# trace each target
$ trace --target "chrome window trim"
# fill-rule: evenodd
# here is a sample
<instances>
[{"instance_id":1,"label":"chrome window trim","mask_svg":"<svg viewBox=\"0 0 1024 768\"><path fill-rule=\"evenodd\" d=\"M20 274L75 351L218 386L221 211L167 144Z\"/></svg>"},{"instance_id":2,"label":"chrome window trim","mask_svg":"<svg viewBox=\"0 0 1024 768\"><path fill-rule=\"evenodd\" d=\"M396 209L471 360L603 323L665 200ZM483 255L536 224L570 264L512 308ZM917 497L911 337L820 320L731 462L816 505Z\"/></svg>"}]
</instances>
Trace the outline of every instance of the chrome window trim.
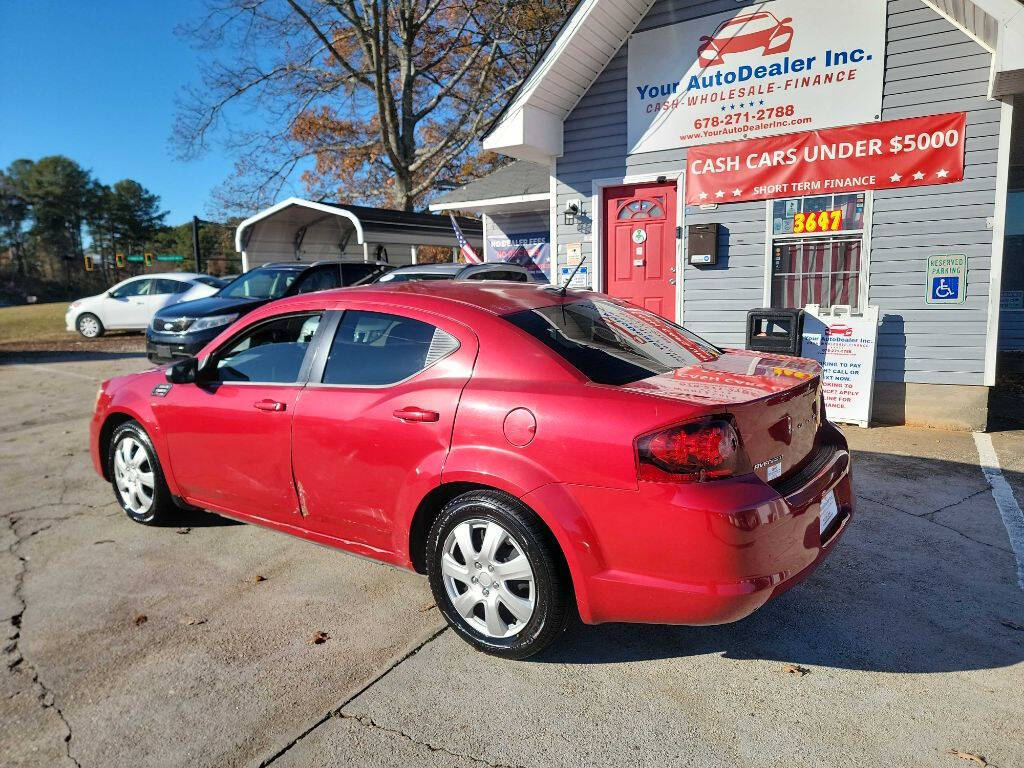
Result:
<instances>
[{"instance_id":1,"label":"chrome window trim","mask_svg":"<svg viewBox=\"0 0 1024 768\"><path fill-rule=\"evenodd\" d=\"M223 381L210 381L209 385L211 389L215 389L226 386L241 386L246 387L251 386L274 387L291 387L302 388L305 384L300 380L289 382L257 382Z\"/></svg>"}]
</instances>

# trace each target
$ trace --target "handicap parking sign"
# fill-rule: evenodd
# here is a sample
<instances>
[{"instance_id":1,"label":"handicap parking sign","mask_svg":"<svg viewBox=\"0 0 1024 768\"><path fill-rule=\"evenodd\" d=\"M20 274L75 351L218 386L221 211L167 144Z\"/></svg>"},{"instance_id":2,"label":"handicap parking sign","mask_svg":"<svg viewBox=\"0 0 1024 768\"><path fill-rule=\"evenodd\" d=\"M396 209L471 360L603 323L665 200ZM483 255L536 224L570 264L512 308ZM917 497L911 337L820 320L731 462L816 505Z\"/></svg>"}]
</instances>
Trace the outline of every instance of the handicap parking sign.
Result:
<instances>
[{"instance_id":1,"label":"handicap parking sign","mask_svg":"<svg viewBox=\"0 0 1024 768\"><path fill-rule=\"evenodd\" d=\"M964 302L966 298L967 274L967 255L934 255L928 257L926 288L926 304L959 304Z\"/></svg>"},{"instance_id":2,"label":"handicap parking sign","mask_svg":"<svg viewBox=\"0 0 1024 768\"><path fill-rule=\"evenodd\" d=\"M959 297L959 276L936 276L932 278L931 298L933 301L942 300L951 300L956 301Z\"/></svg>"}]
</instances>

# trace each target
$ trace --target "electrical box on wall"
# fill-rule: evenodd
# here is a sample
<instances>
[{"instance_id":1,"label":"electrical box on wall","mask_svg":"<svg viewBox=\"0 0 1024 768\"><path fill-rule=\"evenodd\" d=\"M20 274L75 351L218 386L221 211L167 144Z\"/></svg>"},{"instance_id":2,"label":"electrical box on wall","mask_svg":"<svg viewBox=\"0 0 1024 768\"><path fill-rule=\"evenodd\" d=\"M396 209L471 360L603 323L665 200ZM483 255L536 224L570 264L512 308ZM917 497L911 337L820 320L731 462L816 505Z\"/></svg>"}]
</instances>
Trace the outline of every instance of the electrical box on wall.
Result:
<instances>
[{"instance_id":1,"label":"electrical box on wall","mask_svg":"<svg viewBox=\"0 0 1024 768\"><path fill-rule=\"evenodd\" d=\"M719 223L697 224L687 226L687 248L688 260L691 265L712 265L717 264Z\"/></svg>"}]
</instances>

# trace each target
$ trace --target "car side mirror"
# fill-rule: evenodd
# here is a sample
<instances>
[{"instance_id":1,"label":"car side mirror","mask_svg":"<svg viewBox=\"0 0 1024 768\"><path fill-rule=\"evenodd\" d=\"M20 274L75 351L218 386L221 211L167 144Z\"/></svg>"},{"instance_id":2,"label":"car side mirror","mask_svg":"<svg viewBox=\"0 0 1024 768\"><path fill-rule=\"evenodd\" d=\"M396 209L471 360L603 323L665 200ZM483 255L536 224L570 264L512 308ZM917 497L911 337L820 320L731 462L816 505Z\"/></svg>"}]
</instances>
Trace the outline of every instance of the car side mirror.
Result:
<instances>
[{"instance_id":1,"label":"car side mirror","mask_svg":"<svg viewBox=\"0 0 1024 768\"><path fill-rule=\"evenodd\" d=\"M167 381L171 383L194 383L197 381L199 368L198 361L195 357L191 357L175 362L166 369L165 374Z\"/></svg>"}]
</instances>

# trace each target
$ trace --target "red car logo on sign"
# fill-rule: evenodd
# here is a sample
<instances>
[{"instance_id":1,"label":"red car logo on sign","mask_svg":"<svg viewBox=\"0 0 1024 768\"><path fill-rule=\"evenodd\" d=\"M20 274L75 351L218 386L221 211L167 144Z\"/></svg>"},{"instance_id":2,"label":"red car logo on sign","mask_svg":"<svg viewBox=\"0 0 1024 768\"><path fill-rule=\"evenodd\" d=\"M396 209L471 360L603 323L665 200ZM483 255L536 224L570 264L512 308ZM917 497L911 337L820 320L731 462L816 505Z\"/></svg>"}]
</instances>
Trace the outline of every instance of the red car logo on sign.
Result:
<instances>
[{"instance_id":1,"label":"red car logo on sign","mask_svg":"<svg viewBox=\"0 0 1024 768\"><path fill-rule=\"evenodd\" d=\"M697 52L699 62L704 67L724 64L724 55L762 49L762 55L789 52L793 36L792 17L787 17L780 20L770 12L762 11L738 16L724 22L709 36L701 36Z\"/></svg>"},{"instance_id":2,"label":"red car logo on sign","mask_svg":"<svg viewBox=\"0 0 1024 768\"><path fill-rule=\"evenodd\" d=\"M827 327L826 334L831 336L832 335L843 336L849 339L853 334L853 330L850 326L844 325L836 325Z\"/></svg>"}]
</instances>

